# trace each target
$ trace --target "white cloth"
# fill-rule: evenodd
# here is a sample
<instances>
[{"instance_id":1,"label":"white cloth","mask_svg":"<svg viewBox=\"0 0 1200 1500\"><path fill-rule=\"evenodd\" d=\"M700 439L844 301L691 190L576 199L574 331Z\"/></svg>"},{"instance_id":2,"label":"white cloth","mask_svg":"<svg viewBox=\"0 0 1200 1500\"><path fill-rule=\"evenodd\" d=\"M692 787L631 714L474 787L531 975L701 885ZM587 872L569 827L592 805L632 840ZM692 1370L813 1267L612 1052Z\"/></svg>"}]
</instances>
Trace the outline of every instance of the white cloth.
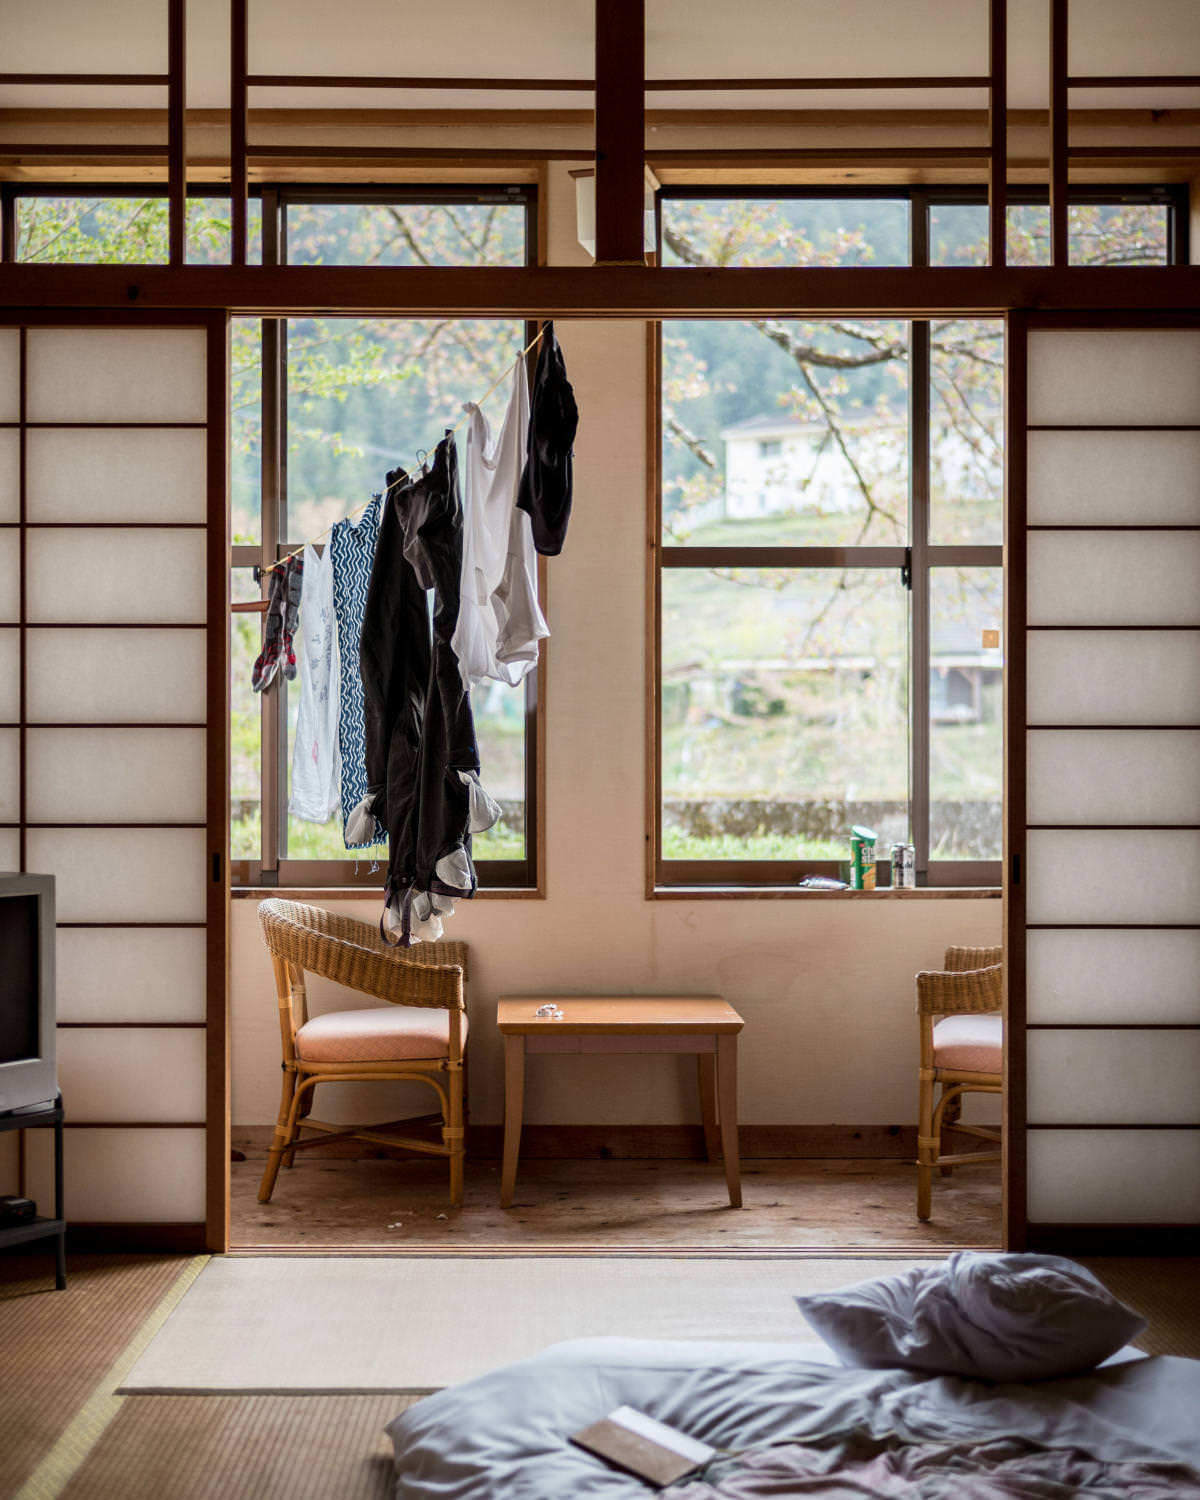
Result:
<instances>
[{"instance_id":1,"label":"white cloth","mask_svg":"<svg viewBox=\"0 0 1200 1500\"><path fill-rule=\"evenodd\" d=\"M339 693L339 667L335 629L332 562L328 546L320 556L310 544L305 547L299 622L302 644L300 700L293 755L290 812L301 819L323 825L337 812L340 802Z\"/></svg>"},{"instance_id":2,"label":"white cloth","mask_svg":"<svg viewBox=\"0 0 1200 1500\"><path fill-rule=\"evenodd\" d=\"M537 600L536 556L529 516L515 505L525 455L529 420L528 388L523 364L515 363L508 406L494 445L487 420L478 406L469 405L463 476L464 529L459 615L451 643L457 657L463 684L467 689L486 677L515 686L537 665L538 641L550 634Z\"/></svg>"}]
</instances>

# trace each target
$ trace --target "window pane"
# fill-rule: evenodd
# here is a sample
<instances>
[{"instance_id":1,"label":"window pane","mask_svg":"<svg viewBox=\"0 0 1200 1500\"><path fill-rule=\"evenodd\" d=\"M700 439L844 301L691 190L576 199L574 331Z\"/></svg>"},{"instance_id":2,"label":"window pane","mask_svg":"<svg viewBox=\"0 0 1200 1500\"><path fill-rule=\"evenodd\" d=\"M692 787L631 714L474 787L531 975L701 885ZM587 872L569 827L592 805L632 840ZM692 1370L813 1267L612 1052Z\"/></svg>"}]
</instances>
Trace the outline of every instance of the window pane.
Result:
<instances>
[{"instance_id":1,"label":"window pane","mask_svg":"<svg viewBox=\"0 0 1200 1500\"><path fill-rule=\"evenodd\" d=\"M955 320L931 323L930 460L930 540L936 544L965 543L1000 544L1003 538L1004 328L1000 320Z\"/></svg>"},{"instance_id":2,"label":"window pane","mask_svg":"<svg viewBox=\"0 0 1200 1500\"><path fill-rule=\"evenodd\" d=\"M169 245L169 206L166 197L69 196L57 197L27 196L17 198L17 260L62 263L166 263ZM200 197L186 200L186 261L198 264L229 264L231 259L231 206L228 198ZM247 258L252 264L261 261L261 203L254 198L248 203Z\"/></svg>"},{"instance_id":3,"label":"window pane","mask_svg":"<svg viewBox=\"0 0 1200 1500\"><path fill-rule=\"evenodd\" d=\"M261 613L233 613L231 622L231 858L257 860L261 854L261 698L251 690L252 668L261 648L261 628L264 617ZM231 575L232 602L247 602L261 598L260 590L250 569L235 569Z\"/></svg>"},{"instance_id":4,"label":"window pane","mask_svg":"<svg viewBox=\"0 0 1200 1500\"><path fill-rule=\"evenodd\" d=\"M673 266L899 266L909 264L909 206L904 199L830 198L736 198L692 199L663 196L661 203L663 265Z\"/></svg>"},{"instance_id":5,"label":"window pane","mask_svg":"<svg viewBox=\"0 0 1200 1500\"><path fill-rule=\"evenodd\" d=\"M876 829L881 845L908 837L907 680L907 594L896 571L817 569L736 569L725 571L669 569L662 576L662 709L663 857L670 859L847 859L850 827L859 822Z\"/></svg>"},{"instance_id":6,"label":"window pane","mask_svg":"<svg viewBox=\"0 0 1200 1500\"><path fill-rule=\"evenodd\" d=\"M526 857L525 743L526 717L525 691L523 686L511 687L501 683L488 681L477 686L472 693L472 703L482 768L481 778L487 790L501 805L504 815L493 828L473 838L473 854L476 859L522 860Z\"/></svg>"},{"instance_id":7,"label":"window pane","mask_svg":"<svg viewBox=\"0 0 1200 1500\"><path fill-rule=\"evenodd\" d=\"M982 631L1002 629L1002 574L999 568L935 569L931 575L930 745L930 857L934 859L997 859L1001 856L1003 767L1002 650L983 647Z\"/></svg>"},{"instance_id":8,"label":"window pane","mask_svg":"<svg viewBox=\"0 0 1200 1500\"><path fill-rule=\"evenodd\" d=\"M286 260L292 264L419 266L523 265L526 258L526 207L505 195L494 202L388 203L288 203L285 208Z\"/></svg>"},{"instance_id":9,"label":"window pane","mask_svg":"<svg viewBox=\"0 0 1200 1500\"><path fill-rule=\"evenodd\" d=\"M779 319L759 322L669 321L663 325L662 452L663 543L702 546L903 544L907 533L909 324L864 320L805 322Z\"/></svg>"},{"instance_id":10,"label":"window pane","mask_svg":"<svg viewBox=\"0 0 1200 1500\"><path fill-rule=\"evenodd\" d=\"M1125 204L1070 204L1068 210L1068 261L1074 265L1164 265L1168 263L1170 210L1165 203L1129 203ZM987 263L988 210L985 203L966 204L934 204L930 210L930 258L933 265L983 265ZM1050 217L1047 205L1019 204L1007 207L1007 262L1015 266L1050 265Z\"/></svg>"}]
</instances>

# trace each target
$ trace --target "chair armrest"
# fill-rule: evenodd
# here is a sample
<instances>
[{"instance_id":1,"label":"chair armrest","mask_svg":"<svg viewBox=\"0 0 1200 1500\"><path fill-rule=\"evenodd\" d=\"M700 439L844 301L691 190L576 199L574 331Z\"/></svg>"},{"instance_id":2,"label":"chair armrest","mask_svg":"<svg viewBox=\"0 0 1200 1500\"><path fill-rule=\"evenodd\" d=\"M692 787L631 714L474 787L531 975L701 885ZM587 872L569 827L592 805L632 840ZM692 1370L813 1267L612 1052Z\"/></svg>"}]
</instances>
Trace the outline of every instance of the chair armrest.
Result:
<instances>
[{"instance_id":1,"label":"chair armrest","mask_svg":"<svg viewBox=\"0 0 1200 1500\"><path fill-rule=\"evenodd\" d=\"M985 968L953 972L923 971L916 975L917 1010L919 1014L998 1013L1002 1008L1002 965L993 965Z\"/></svg>"}]
</instances>

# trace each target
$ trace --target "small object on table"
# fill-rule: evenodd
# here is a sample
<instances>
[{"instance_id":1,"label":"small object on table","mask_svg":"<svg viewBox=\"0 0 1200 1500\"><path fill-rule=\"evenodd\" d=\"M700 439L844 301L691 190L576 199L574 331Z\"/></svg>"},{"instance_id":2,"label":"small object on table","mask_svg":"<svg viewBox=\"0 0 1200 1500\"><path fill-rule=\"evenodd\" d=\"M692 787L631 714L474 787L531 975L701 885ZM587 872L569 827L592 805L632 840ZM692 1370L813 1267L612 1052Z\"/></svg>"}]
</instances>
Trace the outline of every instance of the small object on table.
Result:
<instances>
[{"instance_id":1,"label":"small object on table","mask_svg":"<svg viewBox=\"0 0 1200 1500\"><path fill-rule=\"evenodd\" d=\"M500 997L497 1008L497 1025L505 1040L505 1108L500 1207L512 1207L522 1124L525 1060L527 1053L695 1054L707 1159L714 1160L720 1147L731 1207L742 1207L737 1132L737 1035L745 1024L737 1011L719 996L662 996L529 995Z\"/></svg>"},{"instance_id":2,"label":"small object on table","mask_svg":"<svg viewBox=\"0 0 1200 1500\"><path fill-rule=\"evenodd\" d=\"M832 876L816 875L808 875L801 879L798 883L801 888L819 890L844 890L849 888L847 882Z\"/></svg>"}]
</instances>

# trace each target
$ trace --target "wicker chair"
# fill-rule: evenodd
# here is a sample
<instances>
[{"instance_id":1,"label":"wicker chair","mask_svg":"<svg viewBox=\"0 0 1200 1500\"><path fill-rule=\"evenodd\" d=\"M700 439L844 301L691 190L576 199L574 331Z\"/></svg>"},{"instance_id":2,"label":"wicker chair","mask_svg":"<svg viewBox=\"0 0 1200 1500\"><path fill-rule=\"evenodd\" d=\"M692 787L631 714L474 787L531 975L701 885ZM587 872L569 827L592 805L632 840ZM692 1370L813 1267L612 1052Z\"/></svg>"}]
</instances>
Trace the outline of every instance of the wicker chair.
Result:
<instances>
[{"instance_id":1,"label":"wicker chair","mask_svg":"<svg viewBox=\"0 0 1200 1500\"><path fill-rule=\"evenodd\" d=\"M259 1192L259 1202L270 1201L281 1162L292 1165L296 1151L334 1139L353 1139L447 1157L450 1165L451 1204L462 1203L464 1147L464 1053L467 1029L465 1002L467 967L465 944L457 942L424 943L408 949L385 946L374 927L318 908L280 899L262 901L258 913L275 973L283 1057L282 1095L277 1125ZM308 1116L317 1083L420 1080L430 1085L439 1097L440 1113L367 1128L323 1123ZM329 1012L308 1020L305 972L316 973L349 988L391 1002L391 1006ZM398 1126L414 1127L441 1123L441 1140L392 1133ZM320 1133L311 1139L297 1139L304 1127Z\"/></svg>"},{"instance_id":2,"label":"wicker chair","mask_svg":"<svg viewBox=\"0 0 1200 1500\"><path fill-rule=\"evenodd\" d=\"M1000 1159L1000 1133L997 1128L964 1123L958 1118L962 1095L967 1092L1002 1093L1002 949L998 947L950 947L945 951L944 971L925 971L915 976L920 1038L917 1219L930 1218L933 1168L947 1174L954 1166ZM958 1130L992 1143L993 1149L961 1154L944 1154L941 1139L943 1126L952 1124ZM934 1084L941 1084L940 1098L934 1107Z\"/></svg>"}]
</instances>

